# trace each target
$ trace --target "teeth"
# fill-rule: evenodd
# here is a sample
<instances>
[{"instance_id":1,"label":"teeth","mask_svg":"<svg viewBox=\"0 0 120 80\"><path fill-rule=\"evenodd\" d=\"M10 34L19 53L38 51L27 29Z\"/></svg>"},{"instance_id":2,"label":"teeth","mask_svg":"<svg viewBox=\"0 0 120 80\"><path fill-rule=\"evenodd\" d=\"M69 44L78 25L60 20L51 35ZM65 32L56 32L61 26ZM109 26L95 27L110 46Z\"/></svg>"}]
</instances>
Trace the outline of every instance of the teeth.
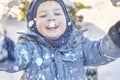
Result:
<instances>
[{"instance_id":1,"label":"teeth","mask_svg":"<svg viewBox=\"0 0 120 80\"><path fill-rule=\"evenodd\" d=\"M55 22L53 21L51 22L50 22L49 26L50 28L55 27Z\"/></svg>"}]
</instances>

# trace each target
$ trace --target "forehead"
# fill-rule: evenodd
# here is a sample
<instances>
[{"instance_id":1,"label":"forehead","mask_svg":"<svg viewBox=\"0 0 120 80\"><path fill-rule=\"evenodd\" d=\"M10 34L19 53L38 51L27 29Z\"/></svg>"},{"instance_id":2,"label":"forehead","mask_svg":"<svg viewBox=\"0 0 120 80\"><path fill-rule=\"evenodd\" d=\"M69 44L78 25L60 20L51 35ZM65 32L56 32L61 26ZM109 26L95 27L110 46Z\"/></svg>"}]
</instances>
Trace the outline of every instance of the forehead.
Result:
<instances>
[{"instance_id":1,"label":"forehead","mask_svg":"<svg viewBox=\"0 0 120 80\"><path fill-rule=\"evenodd\" d=\"M57 8L62 9L61 5L57 2L55 1L46 1L42 2L38 7L39 12L41 10L52 9Z\"/></svg>"}]
</instances>

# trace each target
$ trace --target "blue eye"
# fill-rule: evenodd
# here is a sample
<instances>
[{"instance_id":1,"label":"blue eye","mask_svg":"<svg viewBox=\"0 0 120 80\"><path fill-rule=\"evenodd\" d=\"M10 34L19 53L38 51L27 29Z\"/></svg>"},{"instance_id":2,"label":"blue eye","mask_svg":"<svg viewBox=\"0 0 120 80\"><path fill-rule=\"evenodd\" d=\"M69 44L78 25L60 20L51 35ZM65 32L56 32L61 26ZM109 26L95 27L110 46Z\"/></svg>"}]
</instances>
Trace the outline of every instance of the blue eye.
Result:
<instances>
[{"instance_id":1,"label":"blue eye","mask_svg":"<svg viewBox=\"0 0 120 80\"><path fill-rule=\"evenodd\" d=\"M55 13L56 16L63 15L59 13Z\"/></svg>"},{"instance_id":2,"label":"blue eye","mask_svg":"<svg viewBox=\"0 0 120 80\"><path fill-rule=\"evenodd\" d=\"M47 16L48 15L41 15L40 18L43 18Z\"/></svg>"}]
</instances>

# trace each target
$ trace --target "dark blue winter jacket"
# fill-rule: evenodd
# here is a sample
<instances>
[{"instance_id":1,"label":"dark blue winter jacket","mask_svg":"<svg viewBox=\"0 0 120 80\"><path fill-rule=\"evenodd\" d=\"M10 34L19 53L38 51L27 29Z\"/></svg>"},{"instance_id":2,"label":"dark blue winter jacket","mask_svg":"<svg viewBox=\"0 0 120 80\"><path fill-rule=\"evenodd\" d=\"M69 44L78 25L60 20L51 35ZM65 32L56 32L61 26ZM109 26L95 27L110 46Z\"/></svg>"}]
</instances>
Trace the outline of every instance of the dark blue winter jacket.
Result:
<instances>
[{"instance_id":1,"label":"dark blue winter jacket","mask_svg":"<svg viewBox=\"0 0 120 80\"><path fill-rule=\"evenodd\" d=\"M0 62L0 70L2 71L6 71L11 73L23 70L27 71L26 72L26 79L24 80L85 80L86 74L85 76L85 71L84 67L87 66L98 66L106 64L113 61L118 58L120 57L120 50L119 46L115 43L117 38L118 39L120 38L118 37L111 37L112 35L111 33L115 31L113 30L111 30L109 34L106 35L103 39L96 41L91 41L83 36L83 32L76 29L69 23L71 23L64 4L62 1L63 0L54 0L57 1L61 4L64 9L63 9L66 16L67 23L67 28L65 32L65 34L70 34L69 38L64 35L63 35L62 39L63 41L65 37L67 38L67 42L63 45L59 47L58 46L55 42L56 46L52 46L54 45L47 43L50 42L55 43L52 41L46 41L45 38L38 33L35 27L34 21L35 15L34 10L36 9L37 5L41 3L43 1L47 1L45 0L34 0L31 4L27 14L28 28L28 32L22 35L18 41L19 42L15 45L11 44L11 45L6 46L8 47L0 51L2 53L6 52L9 54L11 54L14 59L13 60L5 58L7 59L5 60ZM6 40L4 41L5 43L3 44L6 44L6 41L8 40L8 42L12 40L8 39ZM15 46L11 48L12 45ZM115 35L119 36L118 34ZM56 40L59 41L59 40L60 39Z\"/></svg>"},{"instance_id":2,"label":"dark blue winter jacket","mask_svg":"<svg viewBox=\"0 0 120 80\"><path fill-rule=\"evenodd\" d=\"M5 62L1 62L0 65L0 70L6 71L9 72L16 72L22 70L26 70L26 80L84 80L85 78L85 71L84 67L87 66L97 66L106 64L114 60L120 56L120 49L113 43L111 39L108 35L106 36L102 39L98 41L91 41L83 37L82 33L76 30L74 30L72 34L74 35L70 37L70 39L66 45L60 48L53 47L47 43L39 36L34 33L31 32L26 35L24 35L20 41L17 44L15 48L14 53L15 61L11 61L7 60Z\"/></svg>"}]
</instances>

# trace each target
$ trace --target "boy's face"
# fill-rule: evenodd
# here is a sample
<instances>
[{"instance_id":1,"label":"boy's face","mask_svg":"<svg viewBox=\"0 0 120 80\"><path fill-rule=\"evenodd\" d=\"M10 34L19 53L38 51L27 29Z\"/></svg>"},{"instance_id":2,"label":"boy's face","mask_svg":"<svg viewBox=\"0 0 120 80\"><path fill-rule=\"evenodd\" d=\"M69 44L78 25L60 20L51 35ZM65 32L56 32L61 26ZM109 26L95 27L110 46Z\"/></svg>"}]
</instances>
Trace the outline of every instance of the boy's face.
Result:
<instances>
[{"instance_id":1,"label":"boy's face","mask_svg":"<svg viewBox=\"0 0 120 80\"><path fill-rule=\"evenodd\" d=\"M66 29L66 19L63 11L62 8L59 3L58 3L54 1L46 1L42 3L38 6L36 18L36 24L38 32L44 36L45 37L49 39L55 39L59 38L63 33L64 35L64 33Z\"/></svg>"}]
</instances>

